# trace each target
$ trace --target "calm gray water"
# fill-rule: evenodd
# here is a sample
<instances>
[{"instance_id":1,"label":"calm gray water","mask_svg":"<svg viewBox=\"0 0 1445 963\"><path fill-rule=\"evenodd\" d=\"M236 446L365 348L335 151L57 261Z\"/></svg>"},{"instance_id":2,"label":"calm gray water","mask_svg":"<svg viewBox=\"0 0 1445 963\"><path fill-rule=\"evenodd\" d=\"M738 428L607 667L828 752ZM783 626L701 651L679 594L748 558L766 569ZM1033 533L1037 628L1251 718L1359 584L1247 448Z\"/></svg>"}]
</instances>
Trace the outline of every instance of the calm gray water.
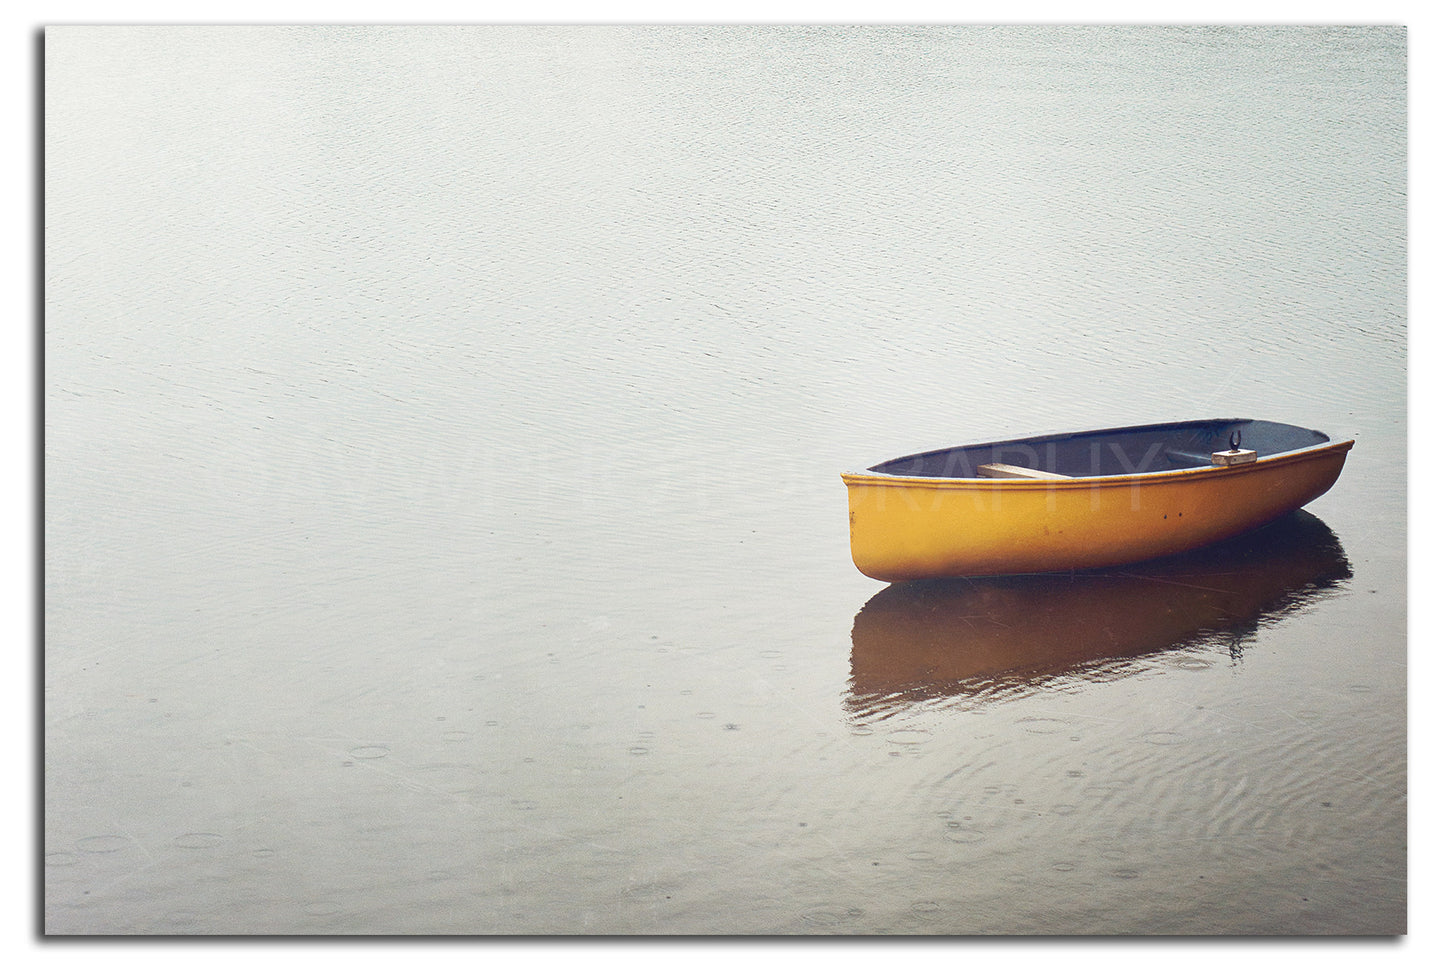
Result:
<instances>
[{"instance_id":1,"label":"calm gray water","mask_svg":"<svg viewBox=\"0 0 1445 963\"><path fill-rule=\"evenodd\" d=\"M52 934L1390 934L1406 929L1405 33L1391 28L72 28L45 33L45 929ZM841 472L919 450L1041 432L1216 416L1274 418L1358 439L1339 484L1304 513L1245 545L1121 573L886 588L852 568Z\"/></svg>"}]
</instances>

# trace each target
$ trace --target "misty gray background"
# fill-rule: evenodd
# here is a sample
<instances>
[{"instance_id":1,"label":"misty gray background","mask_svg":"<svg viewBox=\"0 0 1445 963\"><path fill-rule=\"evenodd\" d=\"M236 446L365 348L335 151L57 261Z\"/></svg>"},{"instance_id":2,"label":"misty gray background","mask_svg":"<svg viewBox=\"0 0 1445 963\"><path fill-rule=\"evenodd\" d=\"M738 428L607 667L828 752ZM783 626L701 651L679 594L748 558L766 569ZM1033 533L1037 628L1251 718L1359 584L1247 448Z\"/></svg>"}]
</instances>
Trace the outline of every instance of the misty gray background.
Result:
<instances>
[{"instance_id":1,"label":"misty gray background","mask_svg":"<svg viewBox=\"0 0 1445 963\"><path fill-rule=\"evenodd\" d=\"M44 924L49 933L970 933L1397 933L1405 928L1405 32L1395 28L1055 27L559 28L65 27L45 30ZM925 448L1049 431L1214 416L1282 419L1358 440L1338 486L1310 507L1348 562L1348 574L1227 631L1205 623L1178 644L1024 681L1005 697L962 679L902 679L892 692L865 692L862 608L884 588L851 567L841 472Z\"/></svg>"}]
</instances>

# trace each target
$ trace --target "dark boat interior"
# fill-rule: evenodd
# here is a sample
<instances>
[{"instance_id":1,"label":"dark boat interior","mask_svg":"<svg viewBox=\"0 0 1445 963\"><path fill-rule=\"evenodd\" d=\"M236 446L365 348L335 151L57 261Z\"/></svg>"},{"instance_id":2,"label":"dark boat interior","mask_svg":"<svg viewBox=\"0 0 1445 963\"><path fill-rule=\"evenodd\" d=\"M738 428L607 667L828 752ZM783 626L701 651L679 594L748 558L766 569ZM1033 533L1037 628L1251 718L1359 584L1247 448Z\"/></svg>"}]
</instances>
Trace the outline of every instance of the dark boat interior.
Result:
<instances>
[{"instance_id":1,"label":"dark boat interior","mask_svg":"<svg viewBox=\"0 0 1445 963\"><path fill-rule=\"evenodd\" d=\"M1277 422L1234 419L1216 419L1051 435L943 449L889 460L869 469L874 472L902 476L974 478L980 465L1007 465L1072 477L1082 477L1172 471L1211 465L1212 453L1238 448L1252 450L1262 457L1329 443L1329 436L1321 432Z\"/></svg>"}]
</instances>

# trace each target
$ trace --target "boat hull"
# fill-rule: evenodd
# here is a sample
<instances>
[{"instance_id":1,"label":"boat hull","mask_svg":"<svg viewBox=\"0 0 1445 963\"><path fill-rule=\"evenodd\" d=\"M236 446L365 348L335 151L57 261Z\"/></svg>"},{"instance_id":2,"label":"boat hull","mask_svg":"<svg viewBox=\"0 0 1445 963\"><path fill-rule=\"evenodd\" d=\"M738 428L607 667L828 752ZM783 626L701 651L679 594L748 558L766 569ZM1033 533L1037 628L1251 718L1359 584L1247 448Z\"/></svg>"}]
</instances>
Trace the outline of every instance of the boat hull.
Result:
<instances>
[{"instance_id":1,"label":"boat hull","mask_svg":"<svg viewBox=\"0 0 1445 963\"><path fill-rule=\"evenodd\" d=\"M931 578L1047 572L1127 564L1197 548L1254 529L1304 505L1326 492L1338 478L1353 440L1264 457L1251 464L1122 475L1036 479L896 476L871 472L846 473L852 557L861 573L888 582Z\"/></svg>"}]
</instances>

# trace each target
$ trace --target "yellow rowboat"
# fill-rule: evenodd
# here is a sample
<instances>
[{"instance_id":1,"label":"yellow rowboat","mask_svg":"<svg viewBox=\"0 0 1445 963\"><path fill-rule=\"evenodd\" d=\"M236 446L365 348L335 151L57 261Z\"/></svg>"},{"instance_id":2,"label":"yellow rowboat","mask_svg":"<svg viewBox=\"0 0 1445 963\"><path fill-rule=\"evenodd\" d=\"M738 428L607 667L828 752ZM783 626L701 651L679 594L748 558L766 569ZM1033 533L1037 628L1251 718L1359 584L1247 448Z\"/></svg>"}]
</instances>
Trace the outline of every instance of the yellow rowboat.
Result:
<instances>
[{"instance_id":1,"label":"yellow rowboat","mask_svg":"<svg viewBox=\"0 0 1445 963\"><path fill-rule=\"evenodd\" d=\"M885 581L1059 571L1127 564L1196 548L1255 529L1319 497L1335 483L1354 441L1333 441L1323 432L1269 421L1217 419L1050 435L956 447L906 456L842 475L848 491L851 551L861 573Z\"/></svg>"}]
</instances>

